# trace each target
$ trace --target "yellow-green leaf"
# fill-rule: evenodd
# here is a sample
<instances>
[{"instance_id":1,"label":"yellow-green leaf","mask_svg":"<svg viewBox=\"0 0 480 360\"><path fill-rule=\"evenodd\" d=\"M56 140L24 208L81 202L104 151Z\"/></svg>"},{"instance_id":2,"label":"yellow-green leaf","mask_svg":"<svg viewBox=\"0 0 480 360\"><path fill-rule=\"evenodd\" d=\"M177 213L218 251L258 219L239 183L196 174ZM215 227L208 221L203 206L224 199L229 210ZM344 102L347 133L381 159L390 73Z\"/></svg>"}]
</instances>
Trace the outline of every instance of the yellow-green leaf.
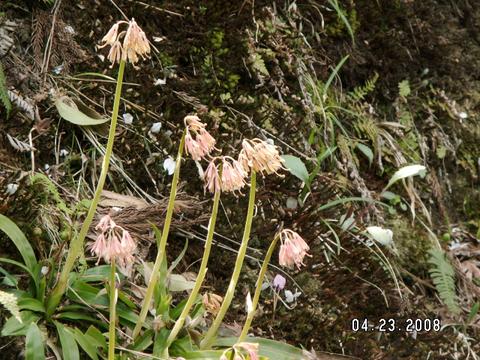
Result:
<instances>
[{"instance_id":1,"label":"yellow-green leaf","mask_svg":"<svg viewBox=\"0 0 480 360\"><path fill-rule=\"evenodd\" d=\"M59 96L55 101L55 105L61 117L66 120L74 124L82 126L86 126L99 125L106 122L111 120L102 116L95 111L89 108L79 100L69 98L68 96Z\"/></svg>"}]
</instances>

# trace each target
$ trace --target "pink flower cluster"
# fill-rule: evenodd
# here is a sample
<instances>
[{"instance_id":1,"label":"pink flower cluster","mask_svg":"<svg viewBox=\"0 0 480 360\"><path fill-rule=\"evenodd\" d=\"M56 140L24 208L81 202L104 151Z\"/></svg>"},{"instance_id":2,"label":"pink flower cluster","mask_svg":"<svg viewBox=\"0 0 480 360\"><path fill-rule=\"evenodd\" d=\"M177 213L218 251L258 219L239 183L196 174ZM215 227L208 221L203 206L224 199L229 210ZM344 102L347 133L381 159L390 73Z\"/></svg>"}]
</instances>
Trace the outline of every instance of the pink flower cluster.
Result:
<instances>
[{"instance_id":1,"label":"pink flower cluster","mask_svg":"<svg viewBox=\"0 0 480 360\"><path fill-rule=\"evenodd\" d=\"M280 156L279 152L276 146L259 139L254 139L250 140L246 139L242 143L242 149L239 155L238 161L239 161L244 169L252 169L256 172L270 174L274 173L278 175L277 171L283 167L282 165L284 161Z\"/></svg>"},{"instance_id":2,"label":"pink flower cluster","mask_svg":"<svg viewBox=\"0 0 480 360\"><path fill-rule=\"evenodd\" d=\"M109 45L111 48L107 58L112 64L119 63L121 59L129 62L135 65L139 60L139 55L143 60L151 53L150 45L146 36L142 29L138 25L133 18L129 22L123 21L119 21L113 25L106 35L102 39L103 45L98 48L102 48ZM119 33L119 27L123 24L128 24L127 30ZM119 41L124 35L123 44Z\"/></svg>"},{"instance_id":3,"label":"pink flower cluster","mask_svg":"<svg viewBox=\"0 0 480 360\"><path fill-rule=\"evenodd\" d=\"M205 128L207 126L196 116L191 115L185 117L184 120L186 128L185 147L186 152L191 155L192 159L198 161L207 156L214 148L216 141Z\"/></svg>"},{"instance_id":4,"label":"pink flower cluster","mask_svg":"<svg viewBox=\"0 0 480 360\"><path fill-rule=\"evenodd\" d=\"M91 252L97 256L99 260L103 258L105 262L110 263L112 259L115 259L119 266L126 269L133 263L134 259L133 254L136 249L136 245L129 232L116 224L109 215L104 215L95 228L99 233L94 243L90 245Z\"/></svg>"},{"instance_id":5,"label":"pink flower cluster","mask_svg":"<svg viewBox=\"0 0 480 360\"><path fill-rule=\"evenodd\" d=\"M282 168L283 161L276 146L259 139L243 140L242 145L242 149L237 160L229 156L212 157L204 175L205 189L212 193L219 191L230 192L240 192L242 188L246 185L246 179L251 169L262 174L270 174L275 173L278 175L277 171ZM198 161L206 158L215 147L216 140L210 135L206 129L206 125L195 115L189 115L184 118L184 122L186 127L185 144L185 150L194 160Z\"/></svg>"},{"instance_id":6,"label":"pink flower cluster","mask_svg":"<svg viewBox=\"0 0 480 360\"><path fill-rule=\"evenodd\" d=\"M233 192L240 191L246 184L245 180L247 173L238 161L228 156L223 156L221 157L213 158L210 162L204 175L205 185L205 189L208 189L211 193L215 193L217 191ZM221 162L222 169L220 177L220 172L216 163L219 158Z\"/></svg>"},{"instance_id":7,"label":"pink flower cluster","mask_svg":"<svg viewBox=\"0 0 480 360\"><path fill-rule=\"evenodd\" d=\"M289 229L285 229L279 234L281 243L279 254L279 265L290 268L294 267L295 264L299 270L302 265L304 265L303 260L305 256L310 256L307 252L310 248L299 234Z\"/></svg>"}]
</instances>

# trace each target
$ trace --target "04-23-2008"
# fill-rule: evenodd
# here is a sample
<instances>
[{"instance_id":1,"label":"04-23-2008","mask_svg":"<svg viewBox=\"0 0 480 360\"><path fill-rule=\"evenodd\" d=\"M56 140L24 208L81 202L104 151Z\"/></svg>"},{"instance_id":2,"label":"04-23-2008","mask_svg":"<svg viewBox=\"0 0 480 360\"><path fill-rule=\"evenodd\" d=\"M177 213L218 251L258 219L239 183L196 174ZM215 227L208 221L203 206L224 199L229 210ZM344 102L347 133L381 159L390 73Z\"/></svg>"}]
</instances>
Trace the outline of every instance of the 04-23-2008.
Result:
<instances>
[{"instance_id":1,"label":"04-23-2008","mask_svg":"<svg viewBox=\"0 0 480 360\"><path fill-rule=\"evenodd\" d=\"M442 328L440 319L436 318L414 319L416 318L398 319L390 318L380 319L377 321L371 321L367 318L357 319L358 318L353 318L350 323L352 332L368 332L372 331L385 332L421 332L423 331L428 332L433 331L438 332Z\"/></svg>"}]
</instances>

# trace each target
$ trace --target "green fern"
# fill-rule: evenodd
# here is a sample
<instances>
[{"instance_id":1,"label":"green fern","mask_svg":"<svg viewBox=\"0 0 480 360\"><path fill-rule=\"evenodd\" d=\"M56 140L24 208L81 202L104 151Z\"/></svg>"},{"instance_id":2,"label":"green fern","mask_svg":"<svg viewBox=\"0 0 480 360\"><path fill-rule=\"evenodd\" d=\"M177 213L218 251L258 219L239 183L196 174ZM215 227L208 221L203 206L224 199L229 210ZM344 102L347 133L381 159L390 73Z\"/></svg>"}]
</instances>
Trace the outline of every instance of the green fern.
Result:
<instances>
[{"instance_id":1,"label":"green fern","mask_svg":"<svg viewBox=\"0 0 480 360\"><path fill-rule=\"evenodd\" d=\"M4 106L6 110L7 114L7 118L9 117L12 107L8 94L7 89L5 76L2 65L0 62L0 100L1 102Z\"/></svg>"},{"instance_id":2,"label":"green fern","mask_svg":"<svg viewBox=\"0 0 480 360\"><path fill-rule=\"evenodd\" d=\"M0 304L1 304L20 322L22 322L16 296L10 293L5 292L0 290Z\"/></svg>"},{"instance_id":3,"label":"green fern","mask_svg":"<svg viewBox=\"0 0 480 360\"><path fill-rule=\"evenodd\" d=\"M355 87L351 93L350 91L349 95L350 99L356 102L363 100L366 96L374 90L379 77L378 73L375 73L372 78L368 79L365 83L364 85Z\"/></svg>"},{"instance_id":4,"label":"green fern","mask_svg":"<svg viewBox=\"0 0 480 360\"><path fill-rule=\"evenodd\" d=\"M442 250L434 248L429 250L430 257L427 262L433 266L429 270L430 275L441 299L451 312L455 314L461 313L456 293L455 282L455 274L454 269Z\"/></svg>"}]
</instances>

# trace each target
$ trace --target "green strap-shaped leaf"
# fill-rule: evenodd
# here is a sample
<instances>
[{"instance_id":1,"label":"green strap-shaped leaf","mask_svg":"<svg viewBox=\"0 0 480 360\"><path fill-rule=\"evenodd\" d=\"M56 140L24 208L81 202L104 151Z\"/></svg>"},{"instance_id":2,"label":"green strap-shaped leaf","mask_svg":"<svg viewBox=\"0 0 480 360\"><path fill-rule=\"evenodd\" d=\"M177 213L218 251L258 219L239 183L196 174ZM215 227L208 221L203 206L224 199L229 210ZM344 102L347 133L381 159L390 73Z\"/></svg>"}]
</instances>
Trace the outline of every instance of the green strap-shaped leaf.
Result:
<instances>
[{"instance_id":1,"label":"green strap-shaped leaf","mask_svg":"<svg viewBox=\"0 0 480 360\"><path fill-rule=\"evenodd\" d=\"M69 329L59 322L55 322L55 326L56 326L62 348L63 358L65 360L80 360L79 350L74 336L69 330Z\"/></svg>"},{"instance_id":2,"label":"green strap-shaped leaf","mask_svg":"<svg viewBox=\"0 0 480 360\"><path fill-rule=\"evenodd\" d=\"M27 239L23 233L18 227L15 223L5 216L0 214L0 230L7 234L7 235L13 242L19 251L26 265L31 271L33 274L35 266L37 263L36 257L32 247Z\"/></svg>"},{"instance_id":3,"label":"green strap-shaped leaf","mask_svg":"<svg viewBox=\"0 0 480 360\"><path fill-rule=\"evenodd\" d=\"M74 328L76 329L73 329L73 335L75 339L80 346L88 355L92 360L98 360L96 341L96 340L89 336L90 335L83 334L78 328Z\"/></svg>"},{"instance_id":4,"label":"green strap-shaped leaf","mask_svg":"<svg viewBox=\"0 0 480 360\"><path fill-rule=\"evenodd\" d=\"M43 336L39 328L36 323L31 323L29 327L26 335L25 354L25 360L45 360L45 345Z\"/></svg>"},{"instance_id":5,"label":"green strap-shaped leaf","mask_svg":"<svg viewBox=\"0 0 480 360\"><path fill-rule=\"evenodd\" d=\"M107 344L105 338L105 337L102 333L102 332L92 325L87 329L87 330L85 334L89 336L95 343L95 346L105 349L107 348Z\"/></svg>"}]
</instances>

